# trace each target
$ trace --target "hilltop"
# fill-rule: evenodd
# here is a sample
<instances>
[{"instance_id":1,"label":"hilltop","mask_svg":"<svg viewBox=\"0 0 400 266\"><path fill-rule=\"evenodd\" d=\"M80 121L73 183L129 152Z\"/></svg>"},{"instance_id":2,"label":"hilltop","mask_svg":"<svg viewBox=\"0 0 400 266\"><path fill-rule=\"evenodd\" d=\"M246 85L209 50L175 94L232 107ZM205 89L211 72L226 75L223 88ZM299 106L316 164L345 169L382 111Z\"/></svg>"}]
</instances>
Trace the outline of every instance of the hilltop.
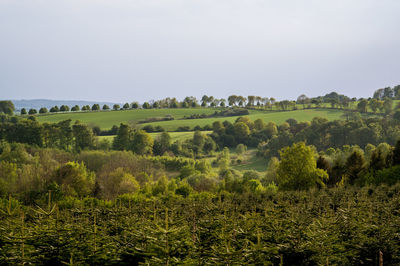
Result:
<instances>
[{"instance_id":1,"label":"hilltop","mask_svg":"<svg viewBox=\"0 0 400 266\"><path fill-rule=\"evenodd\" d=\"M81 106L86 105L100 104L102 105L106 104L108 105L112 105L115 103L107 102L83 101L84 100L62 100L40 99L33 99L27 100L23 99L21 100L11 100L14 104L16 110L18 111L22 109L22 108L29 109L33 108L34 109L38 109L42 107L45 107L49 109L54 106L66 105L71 106L77 105Z\"/></svg>"}]
</instances>

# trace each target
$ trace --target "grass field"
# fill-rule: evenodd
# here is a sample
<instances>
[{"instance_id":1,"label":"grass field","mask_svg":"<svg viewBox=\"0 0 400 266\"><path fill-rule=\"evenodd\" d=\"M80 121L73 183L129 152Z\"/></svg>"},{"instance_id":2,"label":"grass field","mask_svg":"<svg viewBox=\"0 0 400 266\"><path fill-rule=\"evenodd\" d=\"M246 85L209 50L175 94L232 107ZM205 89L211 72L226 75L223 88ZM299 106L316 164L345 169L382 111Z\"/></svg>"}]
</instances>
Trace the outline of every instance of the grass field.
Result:
<instances>
[{"instance_id":1,"label":"grass field","mask_svg":"<svg viewBox=\"0 0 400 266\"><path fill-rule=\"evenodd\" d=\"M193 137L194 132L169 132L169 133L171 137L171 141L172 143L178 140L183 141L184 141ZM99 140L103 140L105 139L110 141L111 142L113 141L114 135L110 136L98 136ZM154 140L155 139L162 133L150 133L150 134ZM209 134L213 131L202 131L203 134Z\"/></svg>"},{"instance_id":2,"label":"grass field","mask_svg":"<svg viewBox=\"0 0 400 266\"><path fill-rule=\"evenodd\" d=\"M89 125L96 125L103 129L109 129L114 125L118 125L123 122L132 125L136 124L140 120L152 117L163 117L167 115L172 115L176 120L164 121L142 124L137 125L141 127L146 125L161 126L168 131L175 131L178 127L185 126L192 128L197 125L201 126L210 125L215 121L223 121L227 120L233 122L238 117L224 117L197 119L180 119L193 114L213 114L217 109L209 108L189 108L187 109L150 109L146 110L142 109L134 110L117 111L95 112L86 112L38 115L37 120L41 122L48 122L52 123L61 121L67 119L78 120ZM336 109L305 109L307 110L281 111L250 110L250 119L255 120L259 118L267 122L271 121L280 124L289 118L293 118L299 121L308 121L317 116L326 118L330 120L340 119L344 111Z\"/></svg>"},{"instance_id":3,"label":"grass field","mask_svg":"<svg viewBox=\"0 0 400 266\"><path fill-rule=\"evenodd\" d=\"M295 119L299 121L309 121L316 117L323 117L329 120L341 119L343 112L342 110L332 109L305 109L307 110L285 111L265 111L251 110L249 117L253 121L260 118L266 122L275 122L276 124L280 124L290 118ZM194 119L178 120L155 122L151 123L151 125L156 126L162 126L165 130L169 131L173 131L182 126L188 126L192 128L198 125L202 127L206 125L211 125L215 121L223 121L227 120L233 122L239 117L215 117L217 118Z\"/></svg>"},{"instance_id":4,"label":"grass field","mask_svg":"<svg viewBox=\"0 0 400 266\"><path fill-rule=\"evenodd\" d=\"M264 172L267 170L267 166L268 162L265 158L261 157L257 157L256 154L257 150L255 149L251 149L247 151L241 156L240 157L244 160L239 164L237 164L231 165L232 168L239 171L245 171L254 170L260 172ZM231 153L231 158L233 159L237 159L238 157L236 153Z\"/></svg>"},{"instance_id":5,"label":"grass field","mask_svg":"<svg viewBox=\"0 0 400 266\"><path fill-rule=\"evenodd\" d=\"M167 115L172 115L176 120L193 114L206 114L208 115L213 113L219 109L207 108L182 108L180 109L142 109L132 110L110 111L88 112L74 112L50 114L40 115L36 116L39 122L46 122L53 123L68 119L72 119L72 121L79 120L86 124L99 126L102 129L110 129L114 125L118 125L123 122L130 124L134 124L143 119L154 117L163 117Z\"/></svg>"}]
</instances>

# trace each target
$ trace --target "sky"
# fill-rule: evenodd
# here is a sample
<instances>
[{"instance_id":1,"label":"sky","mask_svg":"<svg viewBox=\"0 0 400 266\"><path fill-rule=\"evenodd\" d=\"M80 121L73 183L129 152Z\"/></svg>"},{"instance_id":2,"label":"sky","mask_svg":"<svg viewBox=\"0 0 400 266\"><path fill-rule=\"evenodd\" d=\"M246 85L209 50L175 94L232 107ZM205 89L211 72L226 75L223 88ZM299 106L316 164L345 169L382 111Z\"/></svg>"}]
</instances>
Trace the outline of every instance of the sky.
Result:
<instances>
[{"instance_id":1,"label":"sky","mask_svg":"<svg viewBox=\"0 0 400 266\"><path fill-rule=\"evenodd\" d=\"M353 97L370 97L376 89L400 84L400 0L168 0L0 0L0 99L33 99L86 100L120 102L143 101L162 98L210 95L220 98L234 94L243 96L254 95L279 99L295 99L303 93L310 97L321 95L334 91Z\"/></svg>"}]
</instances>

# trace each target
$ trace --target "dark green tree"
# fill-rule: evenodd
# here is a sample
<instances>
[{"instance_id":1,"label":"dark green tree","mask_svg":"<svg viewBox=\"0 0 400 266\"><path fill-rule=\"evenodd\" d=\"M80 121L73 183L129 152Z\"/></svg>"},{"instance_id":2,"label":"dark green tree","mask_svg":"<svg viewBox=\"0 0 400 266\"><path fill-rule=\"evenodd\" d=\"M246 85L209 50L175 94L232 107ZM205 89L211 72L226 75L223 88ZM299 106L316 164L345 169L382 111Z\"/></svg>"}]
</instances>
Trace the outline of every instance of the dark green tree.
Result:
<instances>
[{"instance_id":1,"label":"dark green tree","mask_svg":"<svg viewBox=\"0 0 400 266\"><path fill-rule=\"evenodd\" d=\"M394 165L400 165L400 140L398 140L395 145L394 150L393 148L392 164L392 165L396 166Z\"/></svg>"},{"instance_id":2,"label":"dark green tree","mask_svg":"<svg viewBox=\"0 0 400 266\"><path fill-rule=\"evenodd\" d=\"M77 105L76 105L71 108L72 109L70 110L75 112L80 110L80 107Z\"/></svg>"},{"instance_id":3,"label":"dark green tree","mask_svg":"<svg viewBox=\"0 0 400 266\"><path fill-rule=\"evenodd\" d=\"M67 112L71 109L66 105L61 105L60 110L62 112Z\"/></svg>"},{"instance_id":4,"label":"dark green tree","mask_svg":"<svg viewBox=\"0 0 400 266\"><path fill-rule=\"evenodd\" d=\"M43 108L40 108L39 112L40 114L44 114L48 112L47 108L45 107L41 107Z\"/></svg>"},{"instance_id":5,"label":"dark green tree","mask_svg":"<svg viewBox=\"0 0 400 266\"><path fill-rule=\"evenodd\" d=\"M162 132L160 135L154 142L153 150L155 155L163 155L166 151L170 150L171 144L171 137L169 133L167 132Z\"/></svg>"},{"instance_id":6,"label":"dark green tree","mask_svg":"<svg viewBox=\"0 0 400 266\"><path fill-rule=\"evenodd\" d=\"M92 130L87 126L83 124L77 123L72 126L72 129L74 138L75 150L78 151L78 152L87 148L92 148L94 145L94 138Z\"/></svg>"},{"instance_id":7,"label":"dark green tree","mask_svg":"<svg viewBox=\"0 0 400 266\"><path fill-rule=\"evenodd\" d=\"M59 107L57 106L53 106L55 107L51 107L50 110L51 113L58 112L59 112Z\"/></svg>"},{"instance_id":8,"label":"dark green tree","mask_svg":"<svg viewBox=\"0 0 400 266\"><path fill-rule=\"evenodd\" d=\"M201 131L195 131L193 137L193 149L195 153L200 153L202 151L205 141L205 137L202 133Z\"/></svg>"},{"instance_id":9,"label":"dark green tree","mask_svg":"<svg viewBox=\"0 0 400 266\"><path fill-rule=\"evenodd\" d=\"M363 113L367 112L368 101L364 99L362 99L357 105L357 109L358 111Z\"/></svg>"},{"instance_id":10,"label":"dark green tree","mask_svg":"<svg viewBox=\"0 0 400 266\"><path fill-rule=\"evenodd\" d=\"M4 113L10 115L12 115L15 109L14 105L12 101L7 100L5 101L0 101L0 113Z\"/></svg>"},{"instance_id":11,"label":"dark green tree","mask_svg":"<svg viewBox=\"0 0 400 266\"><path fill-rule=\"evenodd\" d=\"M154 142L152 138L148 133L143 130L138 130L134 132L133 137L132 146L132 150L136 153L142 155L151 155L153 150L153 146Z\"/></svg>"},{"instance_id":12,"label":"dark green tree","mask_svg":"<svg viewBox=\"0 0 400 266\"><path fill-rule=\"evenodd\" d=\"M384 102L383 103L383 109L386 115L390 114L392 112L393 100L390 98L385 98Z\"/></svg>"},{"instance_id":13,"label":"dark green tree","mask_svg":"<svg viewBox=\"0 0 400 266\"><path fill-rule=\"evenodd\" d=\"M112 146L114 150L129 150L130 146L131 146L131 142L133 138L131 130L128 125L124 124L121 123L118 129L117 135L114 138Z\"/></svg>"},{"instance_id":14,"label":"dark green tree","mask_svg":"<svg viewBox=\"0 0 400 266\"><path fill-rule=\"evenodd\" d=\"M31 108L28 112L29 115L32 115L37 114L37 110L32 108L32 110Z\"/></svg>"},{"instance_id":15,"label":"dark green tree","mask_svg":"<svg viewBox=\"0 0 400 266\"><path fill-rule=\"evenodd\" d=\"M365 166L365 161L363 153L359 150L354 150L347 159L346 162L345 166L346 172L347 182L352 185L359 176L362 171L364 170Z\"/></svg>"},{"instance_id":16,"label":"dark green tree","mask_svg":"<svg viewBox=\"0 0 400 266\"><path fill-rule=\"evenodd\" d=\"M93 104L92 108L91 109L92 111L96 111L100 110L100 105L98 104Z\"/></svg>"},{"instance_id":17,"label":"dark green tree","mask_svg":"<svg viewBox=\"0 0 400 266\"><path fill-rule=\"evenodd\" d=\"M150 109L150 104L148 102L144 102L142 106L143 109Z\"/></svg>"}]
</instances>

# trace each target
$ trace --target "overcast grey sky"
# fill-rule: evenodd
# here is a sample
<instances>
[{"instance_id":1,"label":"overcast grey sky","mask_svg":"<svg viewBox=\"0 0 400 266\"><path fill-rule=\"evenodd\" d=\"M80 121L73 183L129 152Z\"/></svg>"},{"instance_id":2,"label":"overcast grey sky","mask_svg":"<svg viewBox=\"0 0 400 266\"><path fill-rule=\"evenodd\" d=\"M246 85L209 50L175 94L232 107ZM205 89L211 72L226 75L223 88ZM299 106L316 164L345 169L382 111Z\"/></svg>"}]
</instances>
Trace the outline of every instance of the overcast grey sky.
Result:
<instances>
[{"instance_id":1,"label":"overcast grey sky","mask_svg":"<svg viewBox=\"0 0 400 266\"><path fill-rule=\"evenodd\" d=\"M400 0L146 0L0 0L0 98L19 99L45 98L50 99L73 99L123 102L128 101L157 99L168 97L200 96L204 94L225 97L232 94L295 99L302 92L309 96L315 96L335 91L354 97L369 97L378 88L400 84Z\"/></svg>"}]
</instances>

